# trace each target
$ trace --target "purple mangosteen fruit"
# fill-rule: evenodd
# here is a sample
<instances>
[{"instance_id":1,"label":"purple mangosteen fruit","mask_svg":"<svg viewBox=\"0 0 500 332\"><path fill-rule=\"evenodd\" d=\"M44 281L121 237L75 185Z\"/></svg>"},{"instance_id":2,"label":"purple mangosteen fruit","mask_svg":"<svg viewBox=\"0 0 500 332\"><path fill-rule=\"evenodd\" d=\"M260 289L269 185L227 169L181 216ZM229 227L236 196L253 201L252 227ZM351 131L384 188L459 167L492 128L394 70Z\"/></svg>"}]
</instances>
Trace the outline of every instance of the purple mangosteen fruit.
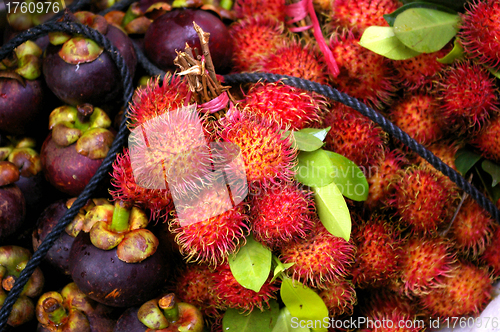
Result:
<instances>
[{"instance_id":1,"label":"purple mangosteen fruit","mask_svg":"<svg viewBox=\"0 0 500 332\"><path fill-rule=\"evenodd\" d=\"M0 161L0 240L3 240L20 230L24 223L26 214L26 207L24 195L20 189L15 183L19 178L19 169L12 163L8 161Z\"/></svg>"}]
</instances>

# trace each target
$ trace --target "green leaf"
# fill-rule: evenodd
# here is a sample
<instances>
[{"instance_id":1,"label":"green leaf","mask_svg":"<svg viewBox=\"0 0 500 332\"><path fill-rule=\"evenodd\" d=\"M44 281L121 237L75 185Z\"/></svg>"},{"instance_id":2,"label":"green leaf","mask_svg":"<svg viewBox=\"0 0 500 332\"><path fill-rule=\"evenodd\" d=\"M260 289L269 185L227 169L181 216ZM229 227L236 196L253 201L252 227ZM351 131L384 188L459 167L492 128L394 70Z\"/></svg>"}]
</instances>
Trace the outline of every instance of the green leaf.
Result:
<instances>
[{"instance_id":1,"label":"green leaf","mask_svg":"<svg viewBox=\"0 0 500 332\"><path fill-rule=\"evenodd\" d=\"M483 157L480 155L475 153L469 149L467 148L460 148L455 155L455 166L459 172L463 175L464 175Z\"/></svg>"},{"instance_id":2,"label":"green leaf","mask_svg":"<svg viewBox=\"0 0 500 332\"><path fill-rule=\"evenodd\" d=\"M288 309L292 317L298 321L305 321L310 320L314 321L319 320L323 322L324 318L328 319L328 310L322 298L313 290L297 281L293 281L290 277L283 277L280 292L281 298L283 302ZM311 329L314 331L321 332L328 332L326 326Z\"/></svg>"},{"instance_id":3,"label":"green leaf","mask_svg":"<svg viewBox=\"0 0 500 332\"><path fill-rule=\"evenodd\" d=\"M364 32L358 44L366 48L373 52L393 60L405 60L419 55L420 53L413 50L403 44L396 36L392 27L370 26Z\"/></svg>"},{"instance_id":4,"label":"green leaf","mask_svg":"<svg viewBox=\"0 0 500 332\"><path fill-rule=\"evenodd\" d=\"M460 11L464 9L464 4L470 0L428 0L424 2L429 2L442 5L456 11ZM422 2L424 1L418 0L402 0L400 1L404 4L416 2Z\"/></svg>"},{"instance_id":5,"label":"green leaf","mask_svg":"<svg viewBox=\"0 0 500 332\"><path fill-rule=\"evenodd\" d=\"M224 331L232 332L272 332L277 322L280 312L279 305L276 301L272 300L270 302L270 308L262 312L259 310L254 310L249 314L243 313L231 308L225 312L222 323Z\"/></svg>"},{"instance_id":6,"label":"green leaf","mask_svg":"<svg viewBox=\"0 0 500 332\"><path fill-rule=\"evenodd\" d=\"M295 176L296 180L308 186L315 187L320 187L325 186L333 182L333 178L332 175L334 170L332 162L324 149L319 149L311 152L301 151L298 155L298 160L297 171Z\"/></svg>"},{"instance_id":7,"label":"green leaf","mask_svg":"<svg viewBox=\"0 0 500 332\"><path fill-rule=\"evenodd\" d=\"M500 182L500 166L496 164L489 160L484 160L481 165L484 171L485 171L490 174L492 178L492 182L491 186L494 187Z\"/></svg>"},{"instance_id":8,"label":"green leaf","mask_svg":"<svg viewBox=\"0 0 500 332\"><path fill-rule=\"evenodd\" d=\"M268 278L271 270L272 258L272 254L270 250L266 248L260 243L254 240L253 236L250 235L247 239L246 243L235 255L231 255L229 262L231 271L234 277L243 287L259 292L262 286Z\"/></svg>"},{"instance_id":9,"label":"green leaf","mask_svg":"<svg viewBox=\"0 0 500 332\"><path fill-rule=\"evenodd\" d=\"M442 58L438 58L437 61L444 64L450 64L454 62L455 60L462 59L464 56L464 50L459 40L456 38L454 41L454 46L452 50Z\"/></svg>"},{"instance_id":10,"label":"green leaf","mask_svg":"<svg viewBox=\"0 0 500 332\"><path fill-rule=\"evenodd\" d=\"M500 71L496 69L483 65L491 74L495 76L495 77L500 79Z\"/></svg>"},{"instance_id":11,"label":"green leaf","mask_svg":"<svg viewBox=\"0 0 500 332\"><path fill-rule=\"evenodd\" d=\"M280 274L282 272L289 268L295 264L294 262L290 263L283 264L279 259L278 257L274 256L273 255L273 259L276 265L275 269L274 270L274 274L272 279L271 282L273 282Z\"/></svg>"},{"instance_id":12,"label":"green leaf","mask_svg":"<svg viewBox=\"0 0 500 332\"><path fill-rule=\"evenodd\" d=\"M488 189L488 191L490 194L494 203L496 203L500 198L500 185L495 185L497 186Z\"/></svg>"},{"instance_id":13,"label":"green leaf","mask_svg":"<svg viewBox=\"0 0 500 332\"><path fill-rule=\"evenodd\" d=\"M397 38L405 45L415 51L425 53L432 53L441 49L455 36L458 31L458 25L460 18L458 15L432 9L424 8L410 8L398 15L394 23L394 32Z\"/></svg>"},{"instance_id":14,"label":"green leaf","mask_svg":"<svg viewBox=\"0 0 500 332\"><path fill-rule=\"evenodd\" d=\"M344 196L356 201L365 201L368 196L369 187L368 182L364 174L358 166L354 162L339 154L330 151L326 151L334 165L334 171L333 176L334 182Z\"/></svg>"},{"instance_id":15,"label":"green leaf","mask_svg":"<svg viewBox=\"0 0 500 332\"><path fill-rule=\"evenodd\" d=\"M351 228L351 219L349 211L343 195L342 194L334 182L324 187L313 187L314 197L318 216L325 227L332 235L343 238L348 242L350 238Z\"/></svg>"},{"instance_id":16,"label":"green leaf","mask_svg":"<svg viewBox=\"0 0 500 332\"><path fill-rule=\"evenodd\" d=\"M302 151L306 151L309 152L314 151L322 147L324 142L315 136L304 132L298 131L293 131L292 133L294 137L298 150Z\"/></svg>"},{"instance_id":17,"label":"green leaf","mask_svg":"<svg viewBox=\"0 0 500 332\"><path fill-rule=\"evenodd\" d=\"M304 128L299 131L301 132L309 134L310 134L316 137L322 141L324 141L324 140L326 137L331 128L330 125L329 127L321 129L311 128Z\"/></svg>"},{"instance_id":18,"label":"green leaf","mask_svg":"<svg viewBox=\"0 0 500 332\"><path fill-rule=\"evenodd\" d=\"M426 8L438 10L445 12L448 12L452 14L456 14L456 11L444 6L435 3L429 2L420 1L416 2L412 2L405 4L389 14L384 14L383 17L392 28L394 26L394 22L397 16L408 9L413 8Z\"/></svg>"},{"instance_id":19,"label":"green leaf","mask_svg":"<svg viewBox=\"0 0 500 332\"><path fill-rule=\"evenodd\" d=\"M296 319L292 319L290 312L287 307L283 307L280 311L279 315L278 316L276 324L272 332L310 332L310 328L301 328L299 323L295 321L297 320Z\"/></svg>"}]
</instances>

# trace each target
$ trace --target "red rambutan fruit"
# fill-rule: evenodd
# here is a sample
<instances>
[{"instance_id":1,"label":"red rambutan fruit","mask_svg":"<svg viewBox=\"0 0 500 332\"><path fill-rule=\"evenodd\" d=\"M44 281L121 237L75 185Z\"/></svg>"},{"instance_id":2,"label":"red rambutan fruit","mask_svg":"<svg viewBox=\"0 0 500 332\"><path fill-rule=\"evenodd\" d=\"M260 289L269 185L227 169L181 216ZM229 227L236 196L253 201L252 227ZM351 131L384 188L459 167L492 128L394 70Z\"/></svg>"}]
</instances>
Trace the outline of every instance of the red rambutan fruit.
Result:
<instances>
[{"instance_id":1,"label":"red rambutan fruit","mask_svg":"<svg viewBox=\"0 0 500 332\"><path fill-rule=\"evenodd\" d=\"M374 165L368 169L368 173L366 174L369 187L369 194L364 204L372 210L385 206L387 203L387 199L393 194L393 186L391 185L397 176L399 171L409 164L408 160L405 156L402 151L395 149L386 153L384 158L380 160L378 164Z\"/></svg>"},{"instance_id":2,"label":"red rambutan fruit","mask_svg":"<svg viewBox=\"0 0 500 332\"><path fill-rule=\"evenodd\" d=\"M192 304L198 307L206 317L215 317L219 314L216 308L217 299L213 295L211 291L214 284L212 277L213 270L207 265L203 264L186 264L184 267L176 277L173 290L180 301Z\"/></svg>"},{"instance_id":3,"label":"red rambutan fruit","mask_svg":"<svg viewBox=\"0 0 500 332\"><path fill-rule=\"evenodd\" d=\"M402 284L404 294L418 296L434 291L434 288L438 287L444 278L452 273L453 267L456 257L451 245L446 239L438 238L425 238L413 236L408 241L403 247L403 253L401 257L401 270L400 277Z\"/></svg>"},{"instance_id":4,"label":"red rambutan fruit","mask_svg":"<svg viewBox=\"0 0 500 332\"><path fill-rule=\"evenodd\" d=\"M242 112L236 111L233 116L224 118L221 124L220 132L220 136L224 142L230 142L239 146L245 167L247 179L251 190L255 184L257 186L278 180L287 182L293 179L297 153L291 134L287 139L282 139L282 127L266 118L261 118L248 113L244 109Z\"/></svg>"},{"instance_id":5,"label":"red rambutan fruit","mask_svg":"<svg viewBox=\"0 0 500 332\"><path fill-rule=\"evenodd\" d=\"M334 0L332 4L331 24L333 28L338 27L350 29L359 33L362 34L365 29L370 26L389 26L387 22L383 17L384 14L390 14L402 5L402 3L396 0L359 0L354 2L346 0Z\"/></svg>"},{"instance_id":6,"label":"red rambutan fruit","mask_svg":"<svg viewBox=\"0 0 500 332\"><path fill-rule=\"evenodd\" d=\"M320 116L326 112L326 101L324 97L316 93L307 91L287 85L281 82L269 83L258 82L248 92L242 105L247 107L248 112L269 118L281 125L288 127L292 130L299 130L320 121Z\"/></svg>"},{"instance_id":7,"label":"red rambutan fruit","mask_svg":"<svg viewBox=\"0 0 500 332\"><path fill-rule=\"evenodd\" d=\"M151 78L148 82L146 86L139 87L135 92L129 111L129 128L132 130L139 125L144 123L151 119L158 117L166 112L180 108L184 105L185 100L189 90L188 86L183 79L178 76L173 76L168 72L164 77L162 84L159 77Z\"/></svg>"},{"instance_id":8,"label":"red rambutan fruit","mask_svg":"<svg viewBox=\"0 0 500 332\"><path fill-rule=\"evenodd\" d=\"M250 17L236 21L229 27L229 31L233 45L233 70L238 72L252 71L258 69L258 63L264 58L275 51L277 46L281 44L283 40L285 40L283 23L279 22L272 18L268 18L260 16L254 17Z\"/></svg>"},{"instance_id":9,"label":"red rambutan fruit","mask_svg":"<svg viewBox=\"0 0 500 332\"><path fill-rule=\"evenodd\" d=\"M400 258L402 254L402 247L403 241L400 236L400 232L384 215L372 215L369 220L363 221L354 229L353 236L354 242L357 248L357 253L354 265L352 269L352 280L356 288L379 287L385 285L399 273Z\"/></svg>"},{"instance_id":10,"label":"red rambutan fruit","mask_svg":"<svg viewBox=\"0 0 500 332\"><path fill-rule=\"evenodd\" d=\"M346 278L350 273L350 269L354 261L356 248L352 241L347 242L344 238L337 237L328 232L328 231L318 219L315 226L306 238L291 242L281 248L280 253L280 258L283 263L295 263L286 271L291 274L293 279L315 288L324 288L326 283L331 282L339 282Z\"/></svg>"},{"instance_id":11,"label":"red rambutan fruit","mask_svg":"<svg viewBox=\"0 0 500 332\"><path fill-rule=\"evenodd\" d=\"M133 172L130 159L129 150L125 147L123 152L118 154L112 166L111 183L115 189L109 191L114 200L120 200L132 203L150 211L152 219L165 216L174 208L172 194L169 189L148 189L137 184Z\"/></svg>"},{"instance_id":12,"label":"red rambutan fruit","mask_svg":"<svg viewBox=\"0 0 500 332\"><path fill-rule=\"evenodd\" d=\"M211 275L211 276L214 281L212 292L218 301L217 306L223 310L230 308L241 310L245 312L251 312L255 307L263 311L269 307L269 300L277 298L277 293L279 290L279 278L272 282L270 278L267 280L258 292L244 287L235 279L227 262L217 268Z\"/></svg>"},{"instance_id":13,"label":"red rambutan fruit","mask_svg":"<svg viewBox=\"0 0 500 332\"><path fill-rule=\"evenodd\" d=\"M493 234L493 227L494 221L489 215L476 201L469 197L467 197L463 203L452 225L448 234L458 251L466 255L466 257L477 258L477 256L483 253L486 247L491 241Z\"/></svg>"},{"instance_id":14,"label":"red rambutan fruit","mask_svg":"<svg viewBox=\"0 0 500 332\"><path fill-rule=\"evenodd\" d=\"M351 281L347 280L343 280L339 282L326 283L324 289L320 290L318 294L323 300L329 311L330 317L335 317L343 315L352 315L354 307L357 303L357 299L356 292Z\"/></svg>"},{"instance_id":15,"label":"red rambutan fruit","mask_svg":"<svg viewBox=\"0 0 500 332\"><path fill-rule=\"evenodd\" d=\"M456 206L458 199L458 192L450 189L449 184L442 175L438 175L436 170L423 166L413 166L402 171L394 182L394 193L390 200L390 205L395 208L396 212L400 217L400 222L405 225L410 227L413 232L429 234L435 234L439 227L449 222Z\"/></svg>"},{"instance_id":16,"label":"red rambutan fruit","mask_svg":"<svg viewBox=\"0 0 500 332\"><path fill-rule=\"evenodd\" d=\"M499 103L497 90L495 81L491 74L482 66L471 61L459 61L441 71L439 77L436 82L436 91L438 100L440 101L442 113L448 125L452 127L459 134L477 131L483 126L493 113L497 113Z\"/></svg>"},{"instance_id":17,"label":"red rambutan fruit","mask_svg":"<svg viewBox=\"0 0 500 332\"><path fill-rule=\"evenodd\" d=\"M500 226L497 224L493 224L493 232L492 239L491 243L487 244L485 249L479 259L482 263L486 264L491 270L492 274L495 278L500 278Z\"/></svg>"},{"instance_id":18,"label":"red rambutan fruit","mask_svg":"<svg viewBox=\"0 0 500 332\"><path fill-rule=\"evenodd\" d=\"M262 16L268 18L273 18L279 21L284 21L285 17L285 0L239 0L234 3L234 10L238 18L245 18L249 17Z\"/></svg>"},{"instance_id":19,"label":"red rambutan fruit","mask_svg":"<svg viewBox=\"0 0 500 332\"><path fill-rule=\"evenodd\" d=\"M397 89L394 83L394 71L388 59L369 50L359 45L359 37L349 31L338 34L333 34L330 39L329 46L341 73L336 77L329 77L330 84L338 90L358 99L369 106L381 109L384 104L388 104Z\"/></svg>"},{"instance_id":20,"label":"red rambutan fruit","mask_svg":"<svg viewBox=\"0 0 500 332\"><path fill-rule=\"evenodd\" d=\"M216 266L226 261L229 254L234 253L244 241L249 232L247 206L241 203L233 207L224 184L219 187L206 188L196 197L192 201L176 204L176 218L172 220L169 226L172 233L176 234L175 240L179 245L181 252L188 262L197 261Z\"/></svg>"},{"instance_id":21,"label":"red rambutan fruit","mask_svg":"<svg viewBox=\"0 0 500 332\"><path fill-rule=\"evenodd\" d=\"M304 45L297 41L292 40L284 42L271 54L261 61L257 70L275 74L293 76L323 84L326 83L327 76L326 75L325 65L322 61L322 57L317 49L310 44Z\"/></svg>"},{"instance_id":22,"label":"red rambutan fruit","mask_svg":"<svg viewBox=\"0 0 500 332\"><path fill-rule=\"evenodd\" d=\"M496 162L500 162L500 116L496 116L488 123L484 127L470 142L473 146L480 150L482 154L485 158Z\"/></svg>"},{"instance_id":23,"label":"red rambutan fruit","mask_svg":"<svg viewBox=\"0 0 500 332\"><path fill-rule=\"evenodd\" d=\"M394 102L389 108L389 119L409 135L423 145L428 145L442 138L445 134L444 130L445 126L439 107L439 103L433 95L421 92L409 93Z\"/></svg>"},{"instance_id":24,"label":"red rambutan fruit","mask_svg":"<svg viewBox=\"0 0 500 332\"><path fill-rule=\"evenodd\" d=\"M379 126L353 109L338 102L334 102L331 109L323 119L323 127L332 126L325 139L325 148L340 154L351 160L367 174L370 167L377 164L384 158L387 135Z\"/></svg>"},{"instance_id":25,"label":"red rambutan fruit","mask_svg":"<svg viewBox=\"0 0 500 332\"><path fill-rule=\"evenodd\" d=\"M315 216L314 203L312 196L312 192L307 189L300 187L298 183L294 182L290 182L269 188L264 188L262 192L257 195L253 195L250 202L250 220L253 233L255 239L273 250L278 248L290 241L300 238L304 238L313 226L313 217Z\"/></svg>"},{"instance_id":26,"label":"red rambutan fruit","mask_svg":"<svg viewBox=\"0 0 500 332\"><path fill-rule=\"evenodd\" d=\"M424 308L431 317L445 319L449 317L460 317L475 316L479 314L491 300L492 294L492 280L487 269L479 267L468 261L458 261L452 274L441 281L439 287L427 294L422 296L420 300Z\"/></svg>"},{"instance_id":27,"label":"red rambutan fruit","mask_svg":"<svg viewBox=\"0 0 500 332\"><path fill-rule=\"evenodd\" d=\"M479 0L467 3L465 12L461 16L460 28L458 35L462 44L467 57L471 58L480 63L496 69L500 69L500 27L499 23L500 11L500 5L499 1Z\"/></svg>"}]
</instances>

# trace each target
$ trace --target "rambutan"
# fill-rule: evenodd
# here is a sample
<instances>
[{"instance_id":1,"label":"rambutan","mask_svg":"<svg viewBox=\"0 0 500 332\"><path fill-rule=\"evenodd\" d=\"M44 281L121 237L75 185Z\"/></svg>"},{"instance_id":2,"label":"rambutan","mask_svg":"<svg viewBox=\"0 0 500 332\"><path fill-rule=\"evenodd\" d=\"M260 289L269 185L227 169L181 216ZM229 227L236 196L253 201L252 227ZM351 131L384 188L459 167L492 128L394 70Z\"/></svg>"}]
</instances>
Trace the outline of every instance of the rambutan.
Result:
<instances>
[{"instance_id":1,"label":"rambutan","mask_svg":"<svg viewBox=\"0 0 500 332\"><path fill-rule=\"evenodd\" d=\"M392 197L389 201L391 206L394 207L397 213L400 217L400 222L405 225L410 226L413 232L429 234L435 234L439 227L449 222L454 211L458 197L458 193L450 189L449 184L445 180L443 176L438 175L436 170L423 166L414 166L408 168L401 172L394 182L394 192Z\"/></svg>"},{"instance_id":2,"label":"rambutan","mask_svg":"<svg viewBox=\"0 0 500 332\"><path fill-rule=\"evenodd\" d=\"M346 0L334 0L332 3L331 24L334 30L337 27L351 29L356 32L362 34L365 29L370 26L388 26L387 22L382 15L386 14L390 14L402 5L402 3L396 0L359 0L354 2Z\"/></svg>"},{"instance_id":3,"label":"rambutan","mask_svg":"<svg viewBox=\"0 0 500 332\"><path fill-rule=\"evenodd\" d=\"M493 227L494 221L489 215L476 201L469 197L467 197L463 203L452 225L448 234L457 249L468 257L477 258L477 256L483 253L486 247L491 241L493 234Z\"/></svg>"},{"instance_id":4,"label":"rambutan","mask_svg":"<svg viewBox=\"0 0 500 332\"><path fill-rule=\"evenodd\" d=\"M139 125L145 123L149 120L158 117L166 112L180 108L184 105L189 90L188 86L183 79L178 76L173 76L168 72L164 77L161 84L159 76L148 81L146 86L142 86L136 89L132 102L130 106L129 115L130 120L129 127L132 130Z\"/></svg>"},{"instance_id":5,"label":"rambutan","mask_svg":"<svg viewBox=\"0 0 500 332\"><path fill-rule=\"evenodd\" d=\"M291 134L286 139L282 139L282 127L266 118L261 118L254 115L250 114L243 109L243 112L237 111L232 116L224 118L221 124L220 132L220 136L224 142L230 142L239 146L245 167L246 175L252 191L253 186L277 181L275 180L290 181L293 179L297 153Z\"/></svg>"},{"instance_id":6,"label":"rambutan","mask_svg":"<svg viewBox=\"0 0 500 332\"><path fill-rule=\"evenodd\" d=\"M397 89L394 83L394 71L388 59L365 48L359 45L359 36L356 36L350 31L339 34L332 34L329 44L330 49L340 70L340 74L336 77L329 77L329 83L340 91L358 99L369 106L381 109L384 104L388 104Z\"/></svg>"},{"instance_id":7,"label":"rambutan","mask_svg":"<svg viewBox=\"0 0 500 332\"><path fill-rule=\"evenodd\" d=\"M500 162L500 116L495 116L480 132L480 133L473 138L470 142L473 146L480 150L482 154L485 158L496 162Z\"/></svg>"},{"instance_id":8,"label":"rambutan","mask_svg":"<svg viewBox=\"0 0 500 332\"><path fill-rule=\"evenodd\" d=\"M385 150L385 144L387 140L387 134L377 125L369 119L363 116L353 109L338 102L333 102L330 110L325 116L323 120L323 127L332 126L325 139L325 148L340 154L351 160L367 174L370 167L377 164L384 158Z\"/></svg>"},{"instance_id":9,"label":"rambutan","mask_svg":"<svg viewBox=\"0 0 500 332\"><path fill-rule=\"evenodd\" d=\"M272 282L270 276L258 292L244 287L235 279L227 262L217 268L211 275L214 282L212 290L213 295L218 299L217 306L223 310L230 308L241 310L245 312L251 312L255 307L263 311L269 307L269 300L277 298L277 293L279 289L279 278Z\"/></svg>"},{"instance_id":10,"label":"rambutan","mask_svg":"<svg viewBox=\"0 0 500 332\"><path fill-rule=\"evenodd\" d=\"M132 203L150 211L151 215L151 219L155 219L159 217L164 217L174 208L172 194L168 188L162 189L148 189L137 184L133 172L130 159L129 150L125 147L123 152L118 154L112 166L111 183L115 189L109 191L113 199Z\"/></svg>"},{"instance_id":11,"label":"rambutan","mask_svg":"<svg viewBox=\"0 0 500 332\"><path fill-rule=\"evenodd\" d=\"M283 263L295 263L286 271L291 274L293 279L315 288L324 288L326 283L331 282L340 282L350 273L350 269L354 261L356 248L352 241L347 242L344 238L337 237L328 232L328 231L318 219L315 226L306 238L291 242L281 248L280 253L280 258Z\"/></svg>"},{"instance_id":12,"label":"rambutan","mask_svg":"<svg viewBox=\"0 0 500 332\"><path fill-rule=\"evenodd\" d=\"M480 63L496 69L500 69L500 27L499 23L500 11L500 5L499 1L477 0L467 3L465 12L461 16L461 22L459 28L458 36L462 44L467 57L471 58Z\"/></svg>"},{"instance_id":13,"label":"rambutan","mask_svg":"<svg viewBox=\"0 0 500 332\"><path fill-rule=\"evenodd\" d=\"M356 292L353 286L352 282L346 279L339 282L334 282L325 284L325 288L319 291L318 295L322 298L329 311L330 317L336 317L342 315L352 315L354 307L357 303L357 299Z\"/></svg>"},{"instance_id":14,"label":"rambutan","mask_svg":"<svg viewBox=\"0 0 500 332\"><path fill-rule=\"evenodd\" d=\"M498 93L495 81L491 74L482 66L471 61L459 61L454 64L442 70L436 83L436 91L438 100L440 100L442 113L447 123L459 134L464 134L477 131L484 125L493 113L497 113L499 104Z\"/></svg>"},{"instance_id":15,"label":"rambutan","mask_svg":"<svg viewBox=\"0 0 500 332\"><path fill-rule=\"evenodd\" d=\"M246 95L242 105L251 113L256 114L262 117L267 117L281 125L288 127L292 130L299 130L320 121L320 116L324 114L326 110L326 101L324 97L316 93L307 91L287 85L282 82L268 83L260 82L253 85Z\"/></svg>"},{"instance_id":16,"label":"rambutan","mask_svg":"<svg viewBox=\"0 0 500 332\"><path fill-rule=\"evenodd\" d=\"M445 239L437 237L433 238L429 237L425 238L414 236L413 235L403 247L403 253L401 257L401 270L400 277L402 284L404 294L409 295L420 296L434 291L434 288L438 287L445 277L452 273L455 260L455 254L450 243Z\"/></svg>"},{"instance_id":17,"label":"rambutan","mask_svg":"<svg viewBox=\"0 0 500 332\"><path fill-rule=\"evenodd\" d=\"M169 225L172 233L176 234L175 239L179 246L181 252L188 262L197 261L216 266L226 261L229 254L234 253L244 241L249 232L247 207L243 202L233 207L225 185L220 184L203 190L192 201L176 204L176 216Z\"/></svg>"},{"instance_id":18,"label":"rambutan","mask_svg":"<svg viewBox=\"0 0 500 332\"><path fill-rule=\"evenodd\" d=\"M492 294L492 280L487 269L479 267L468 261L458 261L455 265L453 273L449 276L441 280L438 288L427 294L421 297L421 303L431 317L445 319L449 317L460 317L475 316L479 314L491 300Z\"/></svg>"},{"instance_id":19,"label":"rambutan","mask_svg":"<svg viewBox=\"0 0 500 332\"><path fill-rule=\"evenodd\" d=\"M363 222L354 229L353 236L354 242L357 248L357 253L354 265L352 269L352 279L353 283L357 288L378 287L385 285L392 279L396 277L399 272L403 241L400 235L400 231L390 222L386 216L380 215L372 215L369 220Z\"/></svg>"},{"instance_id":20,"label":"rambutan","mask_svg":"<svg viewBox=\"0 0 500 332\"><path fill-rule=\"evenodd\" d=\"M322 57L317 49L310 44L303 45L299 42L294 40L284 42L275 49L277 50L261 61L257 70L275 74L293 76L323 84L326 83L327 78L326 76L325 65L322 61Z\"/></svg>"},{"instance_id":21,"label":"rambutan","mask_svg":"<svg viewBox=\"0 0 500 332\"><path fill-rule=\"evenodd\" d=\"M423 145L428 145L442 138L445 134L444 130L445 126L439 107L439 103L433 95L422 92L414 92L407 94L403 97L395 101L388 109L389 115L389 119L409 135Z\"/></svg>"},{"instance_id":22,"label":"rambutan","mask_svg":"<svg viewBox=\"0 0 500 332\"><path fill-rule=\"evenodd\" d=\"M215 317L219 314L216 308L217 298L216 299L211 291L214 284L212 277L213 270L207 265L203 264L186 264L175 279L173 290L180 301L192 304L198 307L206 317Z\"/></svg>"},{"instance_id":23,"label":"rambutan","mask_svg":"<svg viewBox=\"0 0 500 332\"><path fill-rule=\"evenodd\" d=\"M387 204L387 199L391 197L393 190L393 186L391 185L397 176L399 171L410 163L401 150L393 149L386 153L384 158L368 169L368 173L366 174L369 187L369 194L364 204L372 210L374 210Z\"/></svg>"},{"instance_id":24,"label":"rambutan","mask_svg":"<svg viewBox=\"0 0 500 332\"><path fill-rule=\"evenodd\" d=\"M273 18L281 22L285 20L285 0L239 0L235 1L234 10L238 18L245 18L249 17L262 16L268 18Z\"/></svg>"},{"instance_id":25,"label":"rambutan","mask_svg":"<svg viewBox=\"0 0 500 332\"><path fill-rule=\"evenodd\" d=\"M313 218L315 214L312 192L307 189L301 188L297 182L291 182L268 188L264 188L262 192L257 195L253 195L250 202L250 221L255 239L273 250L278 248L290 241L300 238L304 238L313 225Z\"/></svg>"},{"instance_id":26,"label":"rambutan","mask_svg":"<svg viewBox=\"0 0 500 332\"><path fill-rule=\"evenodd\" d=\"M236 21L229 27L229 31L233 45L233 71L240 72L251 71L256 70L260 61L276 50L277 45L281 45L282 41L285 40L283 23L279 22L272 18L267 18L262 16L250 17Z\"/></svg>"},{"instance_id":27,"label":"rambutan","mask_svg":"<svg viewBox=\"0 0 500 332\"><path fill-rule=\"evenodd\" d=\"M492 275L496 278L500 277L500 226L497 224L493 224L493 232L492 239L491 243L487 244L485 250L479 258L481 262L485 264L491 269Z\"/></svg>"}]
</instances>

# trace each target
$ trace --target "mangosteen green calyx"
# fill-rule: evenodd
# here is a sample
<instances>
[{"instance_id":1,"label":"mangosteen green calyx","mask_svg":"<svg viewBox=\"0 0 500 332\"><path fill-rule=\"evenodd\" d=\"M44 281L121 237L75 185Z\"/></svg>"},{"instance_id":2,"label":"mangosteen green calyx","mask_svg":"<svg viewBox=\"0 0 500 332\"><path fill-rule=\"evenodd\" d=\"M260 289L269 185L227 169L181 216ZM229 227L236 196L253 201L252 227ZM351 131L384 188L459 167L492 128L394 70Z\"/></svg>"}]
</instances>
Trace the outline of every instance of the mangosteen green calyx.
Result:
<instances>
[{"instance_id":1,"label":"mangosteen green calyx","mask_svg":"<svg viewBox=\"0 0 500 332\"><path fill-rule=\"evenodd\" d=\"M0 295L0 306L3 305L8 293L12 288L31 257L31 253L28 249L18 246L9 245L0 247L0 278L1 282ZM20 295L14 304L8 318L7 324L13 326L18 326L26 323L33 319L35 315L35 306L32 300L39 296L42 292L44 284L44 277L42 271L37 267L25 286Z\"/></svg>"},{"instance_id":2,"label":"mangosteen green calyx","mask_svg":"<svg viewBox=\"0 0 500 332\"><path fill-rule=\"evenodd\" d=\"M156 236L147 228L149 221L145 211L121 201L117 201L113 204L105 204L96 206L86 214L84 223L91 227L89 232L80 231L75 239L71 248L69 260L71 277L81 290L89 297L103 304L115 307L126 307L143 303L158 294L162 285L166 282L170 268L170 259Z\"/></svg>"},{"instance_id":3,"label":"mangosteen green calyx","mask_svg":"<svg viewBox=\"0 0 500 332\"><path fill-rule=\"evenodd\" d=\"M75 106L61 106L52 111L49 118L49 127L51 131L43 143L40 154L44 174L48 181L58 190L71 196L78 196L98 169L111 146L115 136L109 129L112 123L108 115L101 109L88 104Z\"/></svg>"}]
</instances>

